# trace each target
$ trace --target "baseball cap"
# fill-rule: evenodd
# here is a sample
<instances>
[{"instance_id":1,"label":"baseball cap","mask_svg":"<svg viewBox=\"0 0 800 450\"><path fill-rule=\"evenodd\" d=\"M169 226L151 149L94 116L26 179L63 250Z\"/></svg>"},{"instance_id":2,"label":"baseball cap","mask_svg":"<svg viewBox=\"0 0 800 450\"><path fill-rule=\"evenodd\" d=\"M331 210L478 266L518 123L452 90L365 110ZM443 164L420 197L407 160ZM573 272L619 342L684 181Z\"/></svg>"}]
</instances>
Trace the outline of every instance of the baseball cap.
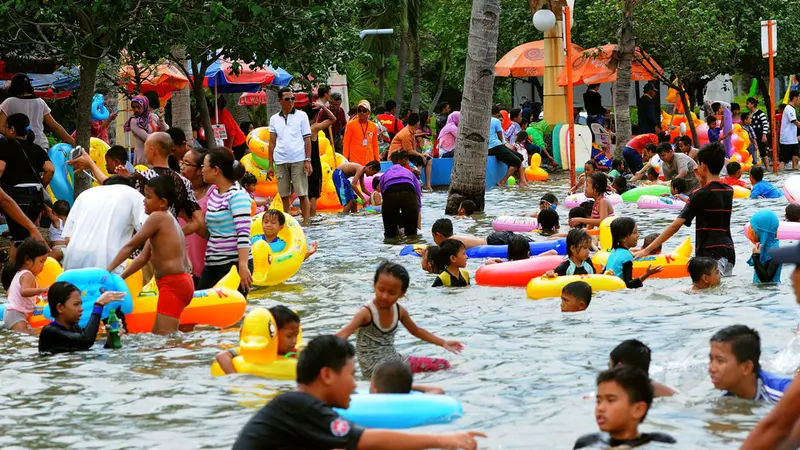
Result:
<instances>
[{"instance_id":1,"label":"baseball cap","mask_svg":"<svg viewBox=\"0 0 800 450\"><path fill-rule=\"evenodd\" d=\"M655 86L653 84L648 82L648 83L645 84L643 88L643 92L647 92L651 90L656 90Z\"/></svg>"},{"instance_id":2,"label":"baseball cap","mask_svg":"<svg viewBox=\"0 0 800 450\"><path fill-rule=\"evenodd\" d=\"M774 248L770 250L769 254L774 262L781 264L800 264L800 244L796 245Z\"/></svg>"},{"instance_id":3,"label":"baseball cap","mask_svg":"<svg viewBox=\"0 0 800 450\"><path fill-rule=\"evenodd\" d=\"M366 100L362 100L358 102L357 107L363 107L367 109L369 111L371 111L371 107L369 102Z\"/></svg>"}]
</instances>

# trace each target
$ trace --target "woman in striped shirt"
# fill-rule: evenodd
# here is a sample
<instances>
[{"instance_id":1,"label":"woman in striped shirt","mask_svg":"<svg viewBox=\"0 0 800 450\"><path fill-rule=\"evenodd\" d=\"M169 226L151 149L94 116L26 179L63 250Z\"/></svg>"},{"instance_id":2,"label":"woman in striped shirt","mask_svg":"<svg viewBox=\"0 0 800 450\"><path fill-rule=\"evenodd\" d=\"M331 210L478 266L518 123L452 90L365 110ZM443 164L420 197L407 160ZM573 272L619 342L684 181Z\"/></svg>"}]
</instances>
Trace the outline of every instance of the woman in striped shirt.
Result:
<instances>
[{"instance_id":1,"label":"woman in striped shirt","mask_svg":"<svg viewBox=\"0 0 800 450\"><path fill-rule=\"evenodd\" d=\"M237 266L241 279L240 292L246 295L252 285L252 260L250 254L250 222L251 200L244 188L237 181L242 175L243 167L236 162L229 150L219 148L210 151L205 157L202 169L202 175L205 182L211 186L207 195L207 212L205 217L208 239L204 268L197 289L207 289L212 287L229 272L232 266Z\"/></svg>"}]
</instances>

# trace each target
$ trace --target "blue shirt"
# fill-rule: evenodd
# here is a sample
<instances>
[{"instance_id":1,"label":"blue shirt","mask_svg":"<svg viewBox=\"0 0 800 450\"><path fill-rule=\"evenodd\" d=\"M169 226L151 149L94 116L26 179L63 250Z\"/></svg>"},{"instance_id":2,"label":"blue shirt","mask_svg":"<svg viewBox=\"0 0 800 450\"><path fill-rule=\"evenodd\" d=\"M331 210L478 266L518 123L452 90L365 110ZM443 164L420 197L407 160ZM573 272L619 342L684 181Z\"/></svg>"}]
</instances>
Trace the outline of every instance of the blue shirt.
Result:
<instances>
[{"instance_id":1,"label":"blue shirt","mask_svg":"<svg viewBox=\"0 0 800 450\"><path fill-rule=\"evenodd\" d=\"M708 133L709 142L712 143L719 141L720 135L720 129L718 128L709 128Z\"/></svg>"},{"instance_id":2,"label":"blue shirt","mask_svg":"<svg viewBox=\"0 0 800 450\"><path fill-rule=\"evenodd\" d=\"M770 199L779 198L783 196L782 192L775 187L771 183L762 180L752 186L750 198L753 199L761 198Z\"/></svg>"},{"instance_id":3,"label":"blue shirt","mask_svg":"<svg viewBox=\"0 0 800 450\"><path fill-rule=\"evenodd\" d=\"M272 252L277 253L281 252L286 249L286 242L278 237L275 238L275 239L268 243L270 247ZM258 241L262 240L266 241L265 235L261 234L261 235L254 236L251 240L251 245L256 243Z\"/></svg>"},{"instance_id":4,"label":"blue shirt","mask_svg":"<svg viewBox=\"0 0 800 450\"><path fill-rule=\"evenodd\" d=\"M792 381L792 378L779 376L760 369L757 381L757 386L755 398L752 400L761 401L766 401L773 404L777 403L782 398L783 394ZM734 396L734 395L726 391L723 395L728 396Z\"/></svg>"},{"instance_id":5,"label":"blue shirt","mask_svg":"<svg viewBox=\"0 0 800 450\"><path fill-rule=\"evenodd\" d=\"M503 143L498 136L498 132L502 137L503 133L502 125L500 120L492 116L490 127L490 132L488 144L489 149L502 145Z\"/></svg>"},{"instance_id":6,"label":"blue shirt","mask_svg":"<svg viewBox=\"0 0 800 450\"><path fill-rule=\"evenodd\" d=\"M605 270L612 270L615 276L623 278L623 265L627 262L633 262L634 259L632 253L628 249L622 248L616 248L611 251L607 260Z\"/></svg>"}]
</instances>

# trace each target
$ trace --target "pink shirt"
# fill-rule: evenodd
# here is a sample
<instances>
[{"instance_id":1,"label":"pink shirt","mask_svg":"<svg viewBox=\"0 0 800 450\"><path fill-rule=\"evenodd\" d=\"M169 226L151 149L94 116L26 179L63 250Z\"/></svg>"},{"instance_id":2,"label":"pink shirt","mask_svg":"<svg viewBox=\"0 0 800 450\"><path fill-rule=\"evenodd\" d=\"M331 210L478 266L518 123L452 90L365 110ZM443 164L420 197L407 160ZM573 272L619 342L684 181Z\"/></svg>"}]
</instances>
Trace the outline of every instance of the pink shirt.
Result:
<instances>
[{"instance_id":1,"label":"pink shirt","mask_svg":"<svg viewBox=\"0 0 800 450\"><path fill-rule=\"evenodd\" d=\"M34 307L36 302L36 297L23 297L21 294L21 279L24 274L32 274L32 272L23 269L16 273L12 281L7 294L8 300L7 310L11 310L26 314L30 314L34 311ZM34 287L38 287L38 284L34 280Z\"/></svg>"},{"instance_id":2,"label":"pink shirt","mask_svg":"<svg viewBox=\"0 0 800 450\"><path fill-rule=\"evenodd\" d=\"M187 254L192 266L192 274L199 278L204 267L205 256L208 240L195 233L185 237L187 248ZM208 189L205 196L196 200L205 214L207 211L208 193L211 189ZM178 221L183 225L186 223L182 218Z\"/></svg>"}]
</instances>

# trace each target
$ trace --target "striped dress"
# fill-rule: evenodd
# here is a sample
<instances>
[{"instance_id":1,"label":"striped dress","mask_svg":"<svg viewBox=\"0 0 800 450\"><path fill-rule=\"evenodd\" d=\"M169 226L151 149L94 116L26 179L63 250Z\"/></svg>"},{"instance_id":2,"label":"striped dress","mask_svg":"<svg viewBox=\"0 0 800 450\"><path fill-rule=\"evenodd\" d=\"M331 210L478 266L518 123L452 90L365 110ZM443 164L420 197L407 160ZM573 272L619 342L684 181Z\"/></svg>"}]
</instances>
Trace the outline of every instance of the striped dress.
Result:
<instances>
[{"instance_id":1,"label":"striped dress","mask_svg":"<svg viewBox=\"0 0 800 450\"><path fill-rule=\"evenodd\" d=\"M207 212L205 217L209 235L205 259L205 266L220 266L238 263L238 248L250 248L250 223L251 201L249 196L237 181L226 193L220 193L216 185L209 189L207 205Z\"/></svg>"},{"instance_id":2,"label":"striped dress","mask_svg":"<svg viewBox=\"0 0 800 450\"><path fill-rule=\"evenodd\" d=\"M357 331L356 344L356 356L364 378L369 380L377 367L381 362L399 360L408 363L408 357L399 354L395 347L395 337L398 327L400 315L399 304L395 304L392 310L393 317L391 326L383 329L380 325L379 313L373 302L371 301L363 306L370 312L371 320L370 324L363 326Z\"/></svg>"}]
</instances>

